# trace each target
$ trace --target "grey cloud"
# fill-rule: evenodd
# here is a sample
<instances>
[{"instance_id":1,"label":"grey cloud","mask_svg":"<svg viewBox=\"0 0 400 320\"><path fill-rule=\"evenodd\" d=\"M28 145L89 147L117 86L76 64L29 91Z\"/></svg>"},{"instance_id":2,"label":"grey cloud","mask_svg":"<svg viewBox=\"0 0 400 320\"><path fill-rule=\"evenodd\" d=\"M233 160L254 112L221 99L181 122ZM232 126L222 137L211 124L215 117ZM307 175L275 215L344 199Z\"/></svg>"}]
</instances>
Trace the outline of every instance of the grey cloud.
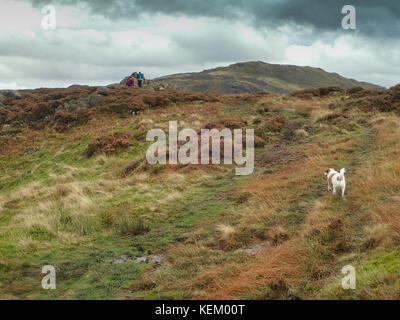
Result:
<instances>
[{"instance_id":1,"label":"grey cloud","mask_svg":"<svg viewBox=\"0 0 400 320\"><path fill-rule=\"evenodd\" d=\"M385 85L392 85L397 82L399 70L393 66L400 65L398 52L399 42L392 40L399 32L400 1L328 0L323 1L309 0L234 0L230 1L224 0L117 0L113 1L63 0L32 0L37 9L44 4L86 6L89 13L110 18L113 23L93 27L92 23L101 23L105 19L91 19L85 24L58 30L53 38L44 32L20 33L0 33L0 79L28 86L44 86L67 85L72 83L103 84L117 81L132 70L143 70L149 78L172 73L195 71L241 61L258 60L274 63L286 63L299 64L300 57L296 56L289 61L285 61L285 51L289 44L304 45L315 44L317 39L333 45L338 35L351 35L346 42L352 48L352 53L346 56L328 56L323 51L305 63L360 80L370 81ZM167 46L146 47L141 45L135 46L128 37L117 40L112 32L137 29L143 23L151 28L150 34L154 34L168 42ZM195 23L191 32L185 30L186 19L176 21L176 26L171 30L163 31L163 23L151 18L158 13L173 16L203 17L223 19L208 19L197 28ZM341 17L340 8L349 2L357 7L358 33L339 30ZM253 38L234 29L234 23L238 21L254 27L259 37ZM97 37L83 31L87 30L100 33L105 37ZM280 31L279 26L287 26L286 30ZM356 39L362 39L358 46ZM150 14L149 18L141 14Z\"/></svg>"},{"instance_id":2,"label":"grey cloud","mask_svg":"<svg viewBox=\"0 0 400 320\"><path fill-rule=\"evenodd\" d=\"M216 63L226 61L247 60L258 59L261 55L267 60L275 60L282 56L286 47L286 43L276 36L272 38L271 43L264 39L258 42L249 42L246 36L240 37L232 31L229 35L227 26L216 25L206 29L200 34L189 34L175 33L169 35L169 48L150 50L132 45L125 45L113 42L112 35L105 33L104 40L94 40L78 32L60 35L56 32L52 37L48 37L43 33L38 33L30 36L24 34L10 35L4 34L0 36L0 57L21 58L46 61L50 64L59 64L63 62L86 63L95 66L112 66L116 67L129 65L133 61L139 61L143 64L158 67L183 64L182 62L194 64ZM226 31L221 34L221 30Z\"/></svg>"},{"instance_id":3,"label":"grey cloud","mask_svg":"<svg viewBox=\"0 0 400 320\"><path fill-rule=\"evenodd\" d=\"M194 33L180 33L179 26L175 27L173 32L168 33L168 46L151 49L133 44L129 41L132 36L129 32L120 34L116 40L112 32L97 32L93 38L91 33L87 33L76 30L63 30L51 32L0 34L0 79L20 82L22 78L28 87L32 83L43 83L52 84L77 82L88 83L109 83L117 81L126 74L134 70L146 70L146 75L150 78L166 74L189 71L200 71L205 68L223 65L239 61L263 59L267 61L278 60L284 53L286 45L279 35L265 35L252 34L239 37L236 30L229 24L211 23L204 26ZM257 41L248 40L251 36L256 37Z\"/></svg>"},{"instance_id":4,"label":"grey cloud","mask_svg":"<svg viewBox=\"0 0 400 320\"><path fill-rule=\"evenodd\" d=\"M395 37L400 35L400 2L396 0L385 0L381 1L373 0L301 0L180 0L59 0L52 3L56 4L73 5L84 4L88 7L91 13L104 16L113 20L138 18L141 13L176 15L184 15L192 17L211 17L227 19L245 19L260 27L275 27L293 24L308 26L314 28L315 33L337 30L341 30L341 9L344 5L351 4L356 7L359 32L366 36ZM48 4L50 0L30 0L34 5L39 6Z\"/></svg>"}]
</instances>

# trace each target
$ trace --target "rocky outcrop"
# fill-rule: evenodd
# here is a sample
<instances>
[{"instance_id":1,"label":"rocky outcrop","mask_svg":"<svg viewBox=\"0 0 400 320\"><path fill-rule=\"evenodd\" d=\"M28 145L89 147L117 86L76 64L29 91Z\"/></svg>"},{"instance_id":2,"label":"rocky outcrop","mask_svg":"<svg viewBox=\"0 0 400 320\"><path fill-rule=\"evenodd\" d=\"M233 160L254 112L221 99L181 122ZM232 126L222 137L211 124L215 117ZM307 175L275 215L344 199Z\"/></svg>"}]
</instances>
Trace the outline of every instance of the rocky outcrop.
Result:
<instances>
[{"instance_id":1,"label":"rocky outcrop","mask_svg":"<svg viewBox=\"0 0 400 320\"><path fill-rule=\"evenodd\" d=\"M119 84L121 85L125 85L128 78L128 76L125 77L121 80Z\"/></svg>"},{"instance_id":2,"label":"rocky outcrop","mask_svg":"<svg viewBox=\"0 0 400 320\"><path fill-rule=\"evenodd\" d=\"M108 91L109 93L109 88L104 86L100 86L102 87L98 87L96 91L96 93L100 94L101 95L107 95Z\"/></svg>"},{"instance_id":3,"label":"rocky outcrop","mask_svg":"<svg viewBox=\"0 0 400 320\"><path fill-rule=\"evenodd\" d=\"M15 90L0 90L0 123L4 122L8 119L12 119L12 113L6 105L6 101L11 99L12 100L20 100L22 96L20 92Z\"/></svg>"},{"instance_id":4,"label":"rocky outcrop","mask_svg":"<svg viewBox=\"0 0 400 320\"><path fill-rule=\"evenodd\" d=\"M194 103L198 101L210 102L220 101L215 94L204 94L166 90L158 92L154 90L129 88L118 84L114 87L83 87L76 89L48 89L44 88L32 90L23 90L22 95L18 92L10 90L0 91L1 99L5 102L0 102L0 124L23 124L32 128L41 128L46 125L53 126L57 131L62 131L77 125L81 125L92 119L98 114L117 114L125 117L150 108L160 108L181 103Z\"/></svg>"},{"instance_id":5,"label":"rocky outcrop","mask_svg":"<svg viewBox=\"0 0 400 320\"><path fill-rule=\"evenodd\" d=\"M16 99L16 100L21 99L22 96L20 92L16 90L0 90L0 102L3 103L7 98Z\"/></svg>"},{"instance_id":6,"label":"rocky outcrop","mask_svg":"<svg viewBox=\"0 0 400 320\"><path fill-rule=\"evenodd\" d=\"M57 111L62 111L71 112L83 109L85 109L89 108L90 104L90 97L82 97L84 98L74 99L73 99L67 102L63 105L58 107L56 110Z\"/></svg>"},{"instance_id":7,"label":"rocky outcrop","mask_svg":"<svg viewBox=\"0 0 400 320\"><path fill-rule=\"evenodd\" d=\"M62 105L58 107L57 107L56 111L64 111L69 112L78 111L78 110L91 108L99 104L107 94L107 92L110 90L106 87L98 87L94 94L87 96L81 97L77 99L72 99L66 102Z\"/></svg>"},{"instance_id":8,"label":"rocky outcrop","mask_svg":"<svg viewBox=\"0 0 400 320\"><path fill-rule=\"evenodd\" d=\"M104 97L103 95L99 94L95 94L89 97L89 107L93 107L100 103Z\"/></svg>"}]
</instances>

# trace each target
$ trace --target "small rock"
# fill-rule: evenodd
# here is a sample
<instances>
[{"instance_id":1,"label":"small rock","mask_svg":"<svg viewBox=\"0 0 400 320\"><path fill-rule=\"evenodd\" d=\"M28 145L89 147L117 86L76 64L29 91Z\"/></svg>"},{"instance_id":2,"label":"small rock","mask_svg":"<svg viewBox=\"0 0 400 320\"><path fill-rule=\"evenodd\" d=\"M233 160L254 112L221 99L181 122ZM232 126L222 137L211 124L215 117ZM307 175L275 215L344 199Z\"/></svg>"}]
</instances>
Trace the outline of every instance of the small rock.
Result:
<instances>
[{"instance_id":1,"label":"small rock","mask_svg":"<svg viewBox=\"0 0 400 320\"><path fill-rule=\"evenodd\" d=\"M112 264L122 264L128 261L128 260L132 260L132 258L127 255L122 255L119 259L113 258L107 261L108 262Z\"/></svg>"},{"instance_id":2,"label":"small rock","mask_svg":"<svg viewBox=\"0 0 400 320\"><path fill-rule=\"evenodd\" d=\"M74 99L70 100L63 105L62 106L58 106L56 110L58 111L61 110L68 112L71 112L76 111L82 109L86 109L90 107L90 97L84 97L77 99L78 100Z\"/></svg>"},{"instance_id":3,"label":"small rock","mask_svg":"<svg viewBox=\"0 0 400 320\"><path fill-rule=\"evenodd\" d=\"M35 146L35 147L25 152L24 155L29 155L40 150L41 149L37 146Z\"/></svg>"},{"instance_id":4,"label":"small rock","mask_svg":"<svg viewBox=\"0 0 400 320\"><path fill-rule=\"evenodd\" d=\"M125 176L129 175L132 172L136 169L138 168L141 163L142 162L138 160L134 160L126 166L123 171L122 175Z\"/></svg>"},{"instance_id":5,"label":"small rock","mask_svg":"<svg viewBox=\"0 0 400 320\"><path fill-rule=\"evenodd\" d=\"M98 94L102 95L106 95L109 90L110 89L104 86L100 86L102 87L98 87L96 91Z\"/></svg>"},{"instance_id":6,"label":"small rock","mask_svg":"<svg viewBox=\"0 0 400 320\"><path fill-rule=\"evenodd\" d=\"M89 108L90 104L89 102L90 98L91 97L82 97L84 98L79 98L77 102L78 106L78 109L85 109Z\"/></svg>"},{"instance_id":7,"label":"small rock","mask_svg":"<svg viewBox=\"0 0 400 320\"><path fill-rule=\"evenodd\" d=\"M103 98L103 95L97 94L90 96L89 101L89 106L92 107L99 103Z\"/></svg>"},{"instance_id":8,"label":"small rock","mask_svg":"<svg viewBox=\"0 0 400 320\"><path fill-rule=\"evenodd\" d=\"M165 257L165 254L151 255L152 254L145 256L140 256L136 257L128 255L123 255L119 258L112 258L106 261L109 263L114 264L121 264L125 263L129 261L135 261L149 264L153 264L156 266L160 265L163 261Z\"/></svg>"},{"instance_id":9,"label":"small rock","mask_svg":"<svg viewBox=\"0 0 400 320\"><path fill-rule=\"evenodd\" d=\"M264 241L257 244L255 244L243 249L243 250L249 254L254 255L258 253L263 249L267 247L270 247L270 243L268 241Z\"/></svg>"},{"instance_id":10,"label":"small rock","mask_svg":"<svg viewBox=\"0 0 400 320\"><path fill-rule=\"evenodd\" d=\"M148 260L147 263L150 263L158 265L162 263L165 257L165 255L161 254L157 254L159 255L150 255L147 260Z\"/></svg>"},{"instance_id":11,"label":"small rock","mask_svg":"<svg viewBox=\"0 0 400 320\"><path fill-rule=\"evenodd\" d=\"M77 108L77 103L75 99L73 99L67 102L62 106L57 107L57 111L62 110L67 112L71 112L76 110L78 107Z\"/></svg>"}]
</instances>

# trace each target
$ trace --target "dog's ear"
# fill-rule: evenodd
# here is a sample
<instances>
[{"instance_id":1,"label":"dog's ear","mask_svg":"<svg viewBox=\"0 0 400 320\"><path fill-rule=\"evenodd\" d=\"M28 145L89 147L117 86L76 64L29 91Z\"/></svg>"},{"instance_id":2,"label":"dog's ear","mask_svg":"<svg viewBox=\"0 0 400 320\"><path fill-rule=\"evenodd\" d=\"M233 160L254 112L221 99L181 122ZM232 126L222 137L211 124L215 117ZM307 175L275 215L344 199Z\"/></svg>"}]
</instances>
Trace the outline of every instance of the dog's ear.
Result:
<instances>
[{"instance_id":1,"label":"dog's ear","mask_svg":"<svg viewBox=\"0 0 400 320\"><path fill-rule=\"evenodd\" d=\"M331 169L327 169L324 174L327 175L329 174L330 170Z\"/></svg>"}]
</instances>

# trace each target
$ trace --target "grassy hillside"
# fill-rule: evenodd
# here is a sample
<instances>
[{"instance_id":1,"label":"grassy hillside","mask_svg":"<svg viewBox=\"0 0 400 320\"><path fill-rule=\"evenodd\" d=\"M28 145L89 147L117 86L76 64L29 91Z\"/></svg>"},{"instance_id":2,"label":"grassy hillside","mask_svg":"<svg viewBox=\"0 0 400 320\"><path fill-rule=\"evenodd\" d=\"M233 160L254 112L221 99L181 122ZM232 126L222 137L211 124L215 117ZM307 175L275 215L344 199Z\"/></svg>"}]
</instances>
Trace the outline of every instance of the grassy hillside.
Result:
<instances>
[{"instance_id":1,"label":"grassy hillside","mask_svg":"<svg viewBox=\"0 0 400 320\"><path fill-rule=\"evenodd\" d=\"M359 86L365 89L379 88L378 86L368 83L345 78L335 73L330 73L318 68L283 65L269 64L261 62L247 62L234 64L230 66L208 70L198 73L190 73L171 75L162 77L155 79L156 82L167 87L184 90L190 90L200 92L216 92L222 94L249 93L261 92L280 93L289 93L298 90L310 88L316 88L328 86L335 86L345 89Z\"/></svg>"},{"instance_id":2,"label":"grassy hillside","mask_svg":"<svg viewBox=\"0 0 400 320\"><path fill-rule=\"evenodd\" d=\"M157 299L400 299L400 88L376 90L322 88L287 95L263 94L216 95L168 90L151 91L116 86L111 88L42 89L21 91L20 95L4 94L0 114L0 299ZM180 128L253 128L257 137L255 170L252 176L235 176L233 165L148 165L142 161L149 143L144 142L147 131L153 128L167 129L170 120L177 120ZM323 172L330 167L347 169L347 192L343 199L328 192ZM346 291L341 288L342 267L351 264L357 269L357 289ZM57 289L46 291L41 288L43 265L54 265L57 272Z\"/></svg>"}]
</instances>

